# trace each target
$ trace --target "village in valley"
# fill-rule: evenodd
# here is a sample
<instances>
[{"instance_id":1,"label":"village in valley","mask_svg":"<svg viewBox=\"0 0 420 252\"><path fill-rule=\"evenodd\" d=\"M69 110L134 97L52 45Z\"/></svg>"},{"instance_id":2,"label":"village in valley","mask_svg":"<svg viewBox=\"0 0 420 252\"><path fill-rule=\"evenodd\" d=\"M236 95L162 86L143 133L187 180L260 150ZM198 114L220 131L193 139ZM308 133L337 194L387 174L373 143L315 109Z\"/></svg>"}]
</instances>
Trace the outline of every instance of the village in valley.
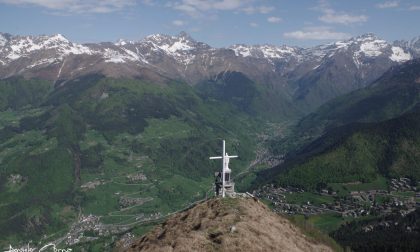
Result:
<instances>
[{"instance_id":1,"label":"village in valley","mask_svg":"<svg viewBox=\"0 0 420 252\"><path fill-rule=\"evenodd\" d=\"M325 214L329 213L338 215L344 218L357 218L365 216L382 216L394 213L399 213L403 216L413 211L420 206L420 197L419 186L415 182L408 178L400 178L398 179L391 179L387 185L387 189L375 189L365 188L359 183L355 183L346 186L353 190L351 190L342 184L340 193L337 185L326 188L320 188L317 193L305 192L304 190L292 187L278 187L272 184L263 187L253 192L255 196L268 201L275 212L288 215L303 215L307 216ZM359 184L360 189L357 190Z\"/></svg>"},{"instance_id":2,"label":"village in valley","mask_svg":"<svg viewBox=\"0 0 420 252\"><path fill-rule=\"evenodd\" d=\"M321 184L317 187L316 192L289 186L282 187L271 184L266 185L250 193L235 193L234 184L231 174L232 170L229 167L229 159L238 157L228 155L225 151L225 144L223 140L223 155L209 158L222 160L222 170L215 174L214 196L227 197L240 197L241 195L254 197L259 199L271 206L274 212L282 215L295 216L304 216L308 218L312 216L333 216L337 219L346 220L351 220L397 214L404 216L416 210L420 205L420 187L417 182L408 178L388 179L381 177L370 183L363 183L359 182L347 183ZM155 212L146 214L141 212L125 213L131 209L152 201L153 197L135 197L133 193L129 194L117 192L113 195L118 199L119 210L110 213L106 216L79 213L78 219L71 227L65 235L55 240L54 244L61 244L67 246L73 246L94 241L104 237L114 237L123 247L129 245L135 236L131 230L137 225L149 225L160 221L174 213L167 213ZM85 191L95 190L99 186L111 183L127 185L138 185L144 183L148 183L149 179L144 173L136 172L113 179L109 181L97 178L81 185L81 189ZM127 221L109 223L103 222L105 218L126 217ZM21 180L19 176L14 176L15 180ZM383 225L390 225L384 221Z\"/></svg>"},{"instance_id":3,"label":"village in valley","mask_svg":"<svg viewBox=\"0 0 420 252\"><path fill-rule=\"evenodd\" d=\"M274 212L282 215L297 216L315 216L332 215L343 220L384 216L397 213L404 216L416 210L420 205L420 186L409 178L401 178L388 180L382 177L369 184L358 182L337 184L322 184L318 186L316 192L308 191L291 186L283 187L268 184L252 192L251 196L258 198L270 205ZM129 244L134 236L129 230L135 225L158 221L167 216L157 212L147 215L140 213L134 215L131 222L116 224L103 224L100 216L90 215L80 215L78 220L71 228L67 235L59 241L70 246L84 242L92 241L102 237L124 234L118 241ZM225 145L223 140L223 151L225 155L209 158L213 159L222 159L223 171L216 173L215 195L223 197L242 194L234 192L234 184L231 180L231 171L228 166L230 158L234 158L238 156L229 156L225 151ZM120 210L116 212L117 216L128 209L141 205L154 199L149 197L141 198L131 197L115 193L119 198L118 202ZM142 173L133 173L125 176L125 183L130 184L145 182L149 179ZM97 179L80 186L85 190L90 190L107 182Z\"/></svg>"}]
</instances>

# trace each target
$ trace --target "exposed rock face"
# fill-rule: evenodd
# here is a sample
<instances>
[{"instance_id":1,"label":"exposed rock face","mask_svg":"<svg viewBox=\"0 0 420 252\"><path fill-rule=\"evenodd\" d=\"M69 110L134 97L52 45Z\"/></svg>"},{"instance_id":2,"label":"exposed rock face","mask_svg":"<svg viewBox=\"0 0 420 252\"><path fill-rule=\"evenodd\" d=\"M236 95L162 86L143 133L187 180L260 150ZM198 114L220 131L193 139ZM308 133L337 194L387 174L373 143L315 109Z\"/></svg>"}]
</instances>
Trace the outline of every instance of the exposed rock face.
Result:
<instances>
[{"instance_id":1,"label":"exposed rock face","mask_svg":"<svg viewBox=\"0 0 420 252\"><path fill-rule=\"evenodd\" d=\"M133 243L129 248L120 249L120 251L240 251L333 251L328 246L317 243L307 237L297 228L286 219L276 214L263 204L250 198L235 199L227 198L225 199L213 199L200 204L191 209L173 216L164 223Z\"/></svg>"}]
</instances>

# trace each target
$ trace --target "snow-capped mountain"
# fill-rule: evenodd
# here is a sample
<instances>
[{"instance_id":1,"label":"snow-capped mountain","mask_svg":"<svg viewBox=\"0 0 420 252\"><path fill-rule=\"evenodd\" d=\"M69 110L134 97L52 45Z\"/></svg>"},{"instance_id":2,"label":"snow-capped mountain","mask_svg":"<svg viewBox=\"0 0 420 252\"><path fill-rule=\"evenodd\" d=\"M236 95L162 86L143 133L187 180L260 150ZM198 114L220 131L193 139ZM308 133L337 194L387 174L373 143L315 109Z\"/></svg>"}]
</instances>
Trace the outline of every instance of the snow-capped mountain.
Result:
<instances>
[{"instance_id":1,"label":"snow-capped mountain","mask_svg":"<svg viewBox=\"0 0 420 252\"><path fill-rule=\"evenodd\" d=\"M196 41L185 33L181 33L177 36L171 36L158 34L148 36L140 41L130 41L120 40L116 43L84 44L73 43L60 34L49 36L15 36L0 33L0 67L5 68L23 60L27 63L17 72L8 75L21 74L27 69L59 63L64 61L66 57L81 55L93 57L105 63L128 63L159 68L159 63L170 60L173 64L185 66L191 65L203 60L203 55L208 56L216 55L238 61L244 61L243 58L254 60L263 61L273 66L270 70L284 72L272 65L290 63L295 67L301 64L320 63L326 57L331 57L340 52L346 52L351 53L356 67L369 61L373 58L382 57L398 63L413 59L413 53L420 50L420 39L405 42L401 41L391 44L378 38L372 34L368 34L345 41L308 48L286 46L262 45L234 45L227 48L213 48L204 43Z\"/></svg>"},{"instance_id":2,"label":"snow-capped mountain","mask_svg":"<svg viewBox=\"0 0 420 252\"><path fill-rule=\"evenodd\" d=\"M419 36L407 41L402 40L398 41L395 41L394 44L395 46L403 48L407 51L415 58L419 58L420 56L420 36Z\"/></svg>"},{"instance_id":3,"label":"snow-capped mountain","mask_svg":"<svg viewBox=\"0 0 420 252\"><path fill-rule=\"evenodd\" d=\"M77 44L73 44L63 36L59 34L52 36L41 36L37 37L29 36L25 37L15 36L11 36L7 34L0 34L0 46L2 46L0 53L2 59L2 63L6 64L19 59L23 57L28 57L32 56L36 53L41 51L46 52L50 51L54 51L60 56L56 59L63 59L64 56L71 54L92 54L92 51L88 47Z\"/></svg>"},{"instance_id":4,"label":"snow-capped mountain","mask_svg":"<svg viewBox=\"0 0 420 252\"><path fill-rule=\"evenodd\" d=\"M411 48L407 46L399 46L395 43L391 44L386 41L379 38L373 34L367 34L342 41L307 49L311 53L315 52L323 59L311 70L301 71L292 75L295 79L296 88L293 94L295 100L312 106L316 106L320 105L325 101L335 97L365 86L371 83L379 77L393 65L400 64L416 57L412 52Z\"/></svg>"},{"instance_id":5,"label":"snow-capped mountain","mask_svg":"<svg viewBox=\"0 0 420 252\"><path fill-rule=\"evenodd\" d=\"M153 35L148 36L139 44L144 44L150 47L152 51L157 52L162 52L167 55L171 56L178 62L182 63L186 65L192 62L197 54L201 51L206 51L212 48L204 43L198 42L193 39L185 33L181 33L177 36ZM148 56L153 56L152 54Z\"/></svg>"},{"instance_id":6,"label":"snow-capped mountain","mask_svg":"<svg viewBox=\"0 0 420 252\"><path fill-rule=\"evenodd\" d=\"M185 32L175 36L157 34L148 36L140 41L132 41L120 40L115 43L78 44L70 41L62 35L44 36L16 36L0 33L0 79L21 74L27 78L38 77L54 81L70 79L86 74L99 73L112 77L139 77L156 78L161 75L166 78L184 80L192 85L215 76L224 71L240 71L256 82L280 87L287 95L299 100L311 96L312 92L319 93L319 88L324 89L322 100L329 99L338 95L364 86L381 75L390 67L420 56L420 39L390 43L377 37L373 34L367 34L347 40L308 48L268 45L235 45L225 48L214 48L204 43L195 41Z\"/></svg>"},{"instance_id":7,"label":"snow-capped mountain","mask_svg":"<svg viewBox=\"0 0 420 252\"><path fill-rule=\"evenodd\" d=\"M245 57L264 58L272 60L275 59L289 59L294 58L301 62L309 60L320 60L326 56L332 56L339 51L352 51L354 55L356 64L359 64L358 58L367 57L377 57L383 54L388 56L390 60L397 62L403 62L412 59L412 57L408 49L416 44L412 40L403 47L397 46L393 46L386 41L378 38L373 34L366 34L361 36L344 41L340 41L330 44L322 45L306 49L297 47L265 45L259 46L234 45L229 48L235 51L235 55ZM420 41L414 41L419 43L418 47L420 48Z\"/></svg>"},{"instance_id":8,"label":"snow-capped mountain","mask_svg":"<svg viewBox=\"0 0 420 252\"><path fill-rule=\"evenodd\" d=\"M334 43L337 49L348 50L352 50L353 52L354 60L356 65L363 64L363 58L373 58L381 56L388 57L391 61L398 62L404 62L413 58L410 52L399 46L394 46L390 44L386 41L378 38L372 34L365 34L365 35L354 38L347 41Z\"/></svg>"},{"instance_id":9,"label":"snow-capped mountain","mask_svg":"<svg viewBox=\"0 0 420 252\"><path fill-rule=\"evenodd\" d=\"M252 46L242 45L237 44L239 45L234 45L228 48L234 51L236 56L241 57L246 57L263 58L271 60L274 59L284 59L297 58L301 59L301 53L302 49L297 47L282 46L264 45L256 45Z\"/></svg>"}]
</instances>

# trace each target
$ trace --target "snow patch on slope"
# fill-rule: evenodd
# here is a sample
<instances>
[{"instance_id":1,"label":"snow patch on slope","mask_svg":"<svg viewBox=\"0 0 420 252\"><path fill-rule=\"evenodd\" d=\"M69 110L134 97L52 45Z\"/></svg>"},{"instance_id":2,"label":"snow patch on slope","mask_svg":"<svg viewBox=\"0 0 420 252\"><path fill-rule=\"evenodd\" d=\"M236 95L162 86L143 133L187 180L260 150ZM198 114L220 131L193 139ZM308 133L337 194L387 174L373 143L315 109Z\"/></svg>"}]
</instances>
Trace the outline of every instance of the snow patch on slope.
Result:
<instances>
[{"instance_id":1,"label":"snow patch on slope","mask_svg":"<svg viewBox=\"0 0 420 252\"><path fill-rule=\"evenodd\" d=\"M118 63L125 63L127 59L128 60L127 56L123 55L120 53L114 50L107 48L106 47L104 55L105 61L105 62Z\"/></svg>"},{"instance_id":2,"label":"snow patch on slope","mask_svg":"<svg viewBox=\"0 0 420 252\"><path fill-rule=\"evenodd\" d=\"M367 41L361 44L360 47L360 52L362 52L368 57L375 57L379 56L383 53L381 50L385 49L388 45L386 41L384 40L379 40L378 39L371 41Z\"/></svg>"},{"instance_id":3,"label":"snow patch on slope","mask_svg":"<svg viewBox=\"0 0 420 252\"><path fill-rule=\"evenodd\" d=\"M334 43L336 44L335 45L337 49L342 49L342 48L346 49L352 44L351 42L339 41Z\"/></svg>"},{"instance_id":4,"label":"snow patch on slope","mask_svg":"<svg viewBox=\"0 0 420 252\"><path fill-rule=\"evenodd\" d=\"M128 60L137 61L142 61L144 63L149 64L149 63L144 57L142 54L138 53L138 48L137 50L137 54L134 52L125 48L121 48L129 57L130 59Z\"/></svg>"},{"instance_id":5,"label":"snow patch on slope","mask_svg":"<svg viewBox=\"0 0 420 252\"><path fill-rule=\"evenodd\" d=\"M36 50L40 50L41 46L37 44L35 44L31 38L26 38L15 42L12 39L13 44L10 46L11 50L10 54L6 56L8 58L12 60L14 60L26 55L31 52Z\"/></svg>"},{"instance_id":6,"label":"snow patch on slope","mask_svg":"<svg viewBox=\"0 0 420 252\"><path fill-rule=\"evenodd\" d=\"M146 37L142 42L142 43L150 45L152 51L160 51L170 56L182 64L187 65L191 63L195 58L193 51L197 49L197 43L186 35L172 36L163 35L159 34L154 34L156 35L151 35Z\"/></svg>"},{"instance_id":7,"label":"snow patch on slope","mask_svg":"<svg viewBox=\"0 0 420 252\"><path fill-rule=\"evenodd\" d=\"M49 65L57 61L56 59L52 58L46 58L48 59L43 59L36 62L32 64L27 66L26 68L28 69L33 68L37 66L44 65Z\"/></svg>"},{"instance_id":8,"label":"snow patch on slope","mask_svg":"<svg viewBox=\"0 0 420 252\"><path fill-rule=\"evenodd\" d=\"M140 61L147 64L148 63L141 54L137 54L132 51L125 48L119 48L123 51L118 51L108 48L106 48L102 53L105 60L105 62L114 63L125 63L129 61L134 62L138 62Z\"/></svg>"},{"instance_id":9,"label":"snow patch on slope","mask_svg":"<svg viewBox=\"0 0 420 252\"><path fill-rule=\"evenodd\" d=\"M229 48L234 51L237 57L250 57L270 59L279 59L293 57L297 57L297 54L295 48L286 46L280 46L264 45L260 46L258 45L252 46L238 45L234 45Z\"/></svg>"},{"instance_id":10,"label":"snow patch on slope","mask_svg":"<svg viewBox=\"0 0 420 252\"><path fill-rule=\"evenodd\" d=\"M136 44L134 43L136 42L122 39L120 39L113 45L119 46L123 46L131 44Z\"/></svg>"},{"instance_id":11,"label":"snow patch on slope","mask_svg":"<svg viewBox=\"0 0 420 252\"><path fill-rule=\"evenodd\" d=\"M192 50L193 48L183 41L177 41L171 45L167 44L165 44L159 47L163 50L168 54L174 54L179 51L185 51Z\"/></svg>"},{"instance_id":12,"label":"snow patch on slope","mask_svg":"<svg viewBox=\"0 0 420 252\"><path fill-rule=\"evenodd\" d=\"M404 62L412 59L412 57L410 53L406 53L401 47L396 47L394 46L391 48L393 53L392 54L390 57L391 60L397 62Z\"/></svg>"},{"instance_id":13,"label":"snow patch on slope","mask_svg":"<svg viewBox=\"0 0 420 252\"><path fill-rule=\"evenodd\" d=\"M64 55L74 54L77 55L82 54L86 54L91 55L95 53L89 48L85 46L77 44L71 44L73 45L64 46L60 48L60 52Z\"/></svg>"},{"instance_id":14,"label":"snow patch on slope","mask_svg":"<svg viewBox=\"0 0 420 252\"><path fill-rule=\"evenodd\" d=\"M296 56L296 53L294 48L286 46L279 47L271 46L261 46L260 48L264 56L264 58L284 58L290 56Z\"/></svg>"},{"instance_id":15,"label":"snow patch on slope","mask_svg":"<svg viewBox=\"0 0 420 252\"><path fill-rule=\"evenodd\" d=\"M231 48L235 53L236 56L238 57L242 56L240 57L247 57L251 56L250 48L246 46L240 45L235 45L235 46Z\"/></svg>"}]
</instances>

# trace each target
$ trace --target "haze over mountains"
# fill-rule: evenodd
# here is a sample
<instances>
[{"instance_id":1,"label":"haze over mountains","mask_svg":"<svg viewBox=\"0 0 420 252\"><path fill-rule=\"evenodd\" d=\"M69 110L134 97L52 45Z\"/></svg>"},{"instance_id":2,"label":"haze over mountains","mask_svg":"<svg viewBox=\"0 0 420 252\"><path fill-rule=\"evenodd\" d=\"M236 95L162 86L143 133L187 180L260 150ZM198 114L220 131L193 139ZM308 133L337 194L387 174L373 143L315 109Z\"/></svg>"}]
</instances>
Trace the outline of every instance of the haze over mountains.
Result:
<instances>
[{"instance_id":1,"label":"haze over mountains","mask_svg":"<svg viewBox=\"0 0 420 252\"><path fill-rule=\"evenodd\" d=\"M196 41L184 32L176 36L170 36L157 34L148 36L140 41L129 41L121 40L116 43L82 44L73 43L60 34L49 36L13 36L9 34L0 34L0 77L6 78L16 75L22 75L28 78L36 77L53 81L57 83L88 74L102 74L109 77L127 77L148 79L154 81L161 81L166 78L184 81L192 85L214 78L221 72L232 71L241 72L254 81L264 85L271 86L281 94L281 99L291 103L297 110L305 113L315 107L334 97L365 86L383 74L389 67L420 56L420 39L416 38L410 41L398 41L391 43L380 39L373 34L366 34L344 41L308 48L288 46L258 45L233 45L227 48L214 48L204 43Z\"/></svg>"}]
</instances>

